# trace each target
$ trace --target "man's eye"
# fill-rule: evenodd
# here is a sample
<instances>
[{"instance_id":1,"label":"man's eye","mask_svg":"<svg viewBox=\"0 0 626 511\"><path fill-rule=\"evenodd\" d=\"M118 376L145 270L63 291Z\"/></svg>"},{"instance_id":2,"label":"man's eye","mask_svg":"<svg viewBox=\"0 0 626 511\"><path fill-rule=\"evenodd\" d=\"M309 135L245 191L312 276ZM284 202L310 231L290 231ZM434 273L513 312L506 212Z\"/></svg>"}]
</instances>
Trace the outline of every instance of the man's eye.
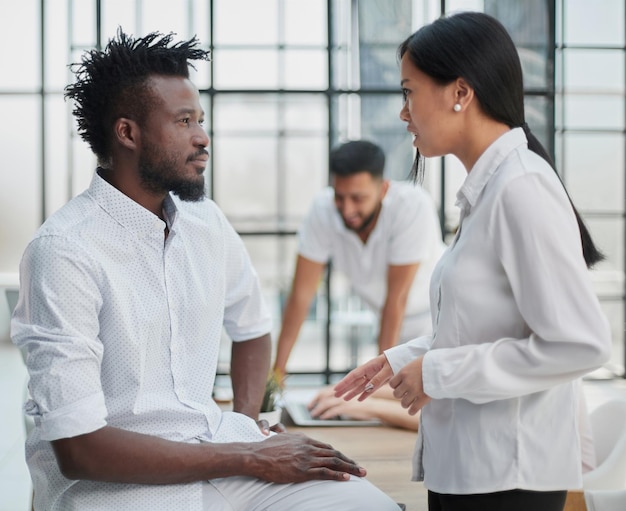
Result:
<instances>
[{"instance_id":1,"label":"man's eye","mask_svg":"<svg viewBox=\"0 0 626 511\"><path fill-rule=\"evenodd\" d=\"M179 121L185 124L188 124L190 119L188 118L184 118Z\"/></svg>"}]
</instances>

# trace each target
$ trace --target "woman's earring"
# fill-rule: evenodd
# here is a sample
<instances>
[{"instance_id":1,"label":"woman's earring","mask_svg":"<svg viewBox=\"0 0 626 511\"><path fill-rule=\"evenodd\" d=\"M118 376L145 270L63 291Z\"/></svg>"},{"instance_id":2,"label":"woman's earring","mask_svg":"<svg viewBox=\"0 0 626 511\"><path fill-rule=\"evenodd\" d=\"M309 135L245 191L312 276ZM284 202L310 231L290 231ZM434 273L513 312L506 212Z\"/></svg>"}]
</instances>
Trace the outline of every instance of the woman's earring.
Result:
<instances>
[{"instance_id":1,"label":"woman's earring","mask_svg":"<svg viewBox=\"0 0 626 511\"><path fill-rule=\"evenodd\" d=\"M460 104L458 103L456 103L455 105L454 103L453 110L456 112L460 112L462 108Z\"/></svg>"}]
</instances>

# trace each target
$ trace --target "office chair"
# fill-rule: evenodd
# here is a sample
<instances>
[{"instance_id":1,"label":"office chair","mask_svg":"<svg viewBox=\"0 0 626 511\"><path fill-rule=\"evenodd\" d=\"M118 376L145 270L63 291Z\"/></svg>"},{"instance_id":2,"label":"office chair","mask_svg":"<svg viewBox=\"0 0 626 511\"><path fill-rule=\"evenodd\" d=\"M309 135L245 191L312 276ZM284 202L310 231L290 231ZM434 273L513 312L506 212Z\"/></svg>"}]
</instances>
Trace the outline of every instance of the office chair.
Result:
<instances>
[{"instance_id":1,"label":"office chair","mask_svg":"<svg viewBox=\"0 0 626 511\"><path fill-rule=\"evenodd\" d=\"M611 399L594 410L590 415L591 426L596 450L597 467L583 475L583 489L587 492L593 490L626 490L626 399Z\"/></svg>"}]
</instances>

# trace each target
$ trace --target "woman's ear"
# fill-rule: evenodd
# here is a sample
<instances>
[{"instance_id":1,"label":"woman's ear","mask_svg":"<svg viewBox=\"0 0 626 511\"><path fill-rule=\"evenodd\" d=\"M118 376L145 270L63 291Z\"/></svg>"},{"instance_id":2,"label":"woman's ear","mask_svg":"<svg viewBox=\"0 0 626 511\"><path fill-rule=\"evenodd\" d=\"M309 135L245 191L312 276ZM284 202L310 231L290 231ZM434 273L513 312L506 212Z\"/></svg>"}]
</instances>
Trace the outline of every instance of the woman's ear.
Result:
<instances>
[{"instance_id":1,"label":"woman's ear","mask_svg":"<svg viewBox=\"0 0 626 511\"><path fill-rule=\"evenodd\" d=\"M140 137L140 128L136 122L127 118L121 117L116 120L113 127L114 141L129 150L134 151L137 147Z\"/></svg>"},{"instance_id":2,"label":"woman's ear","mask_svg":"<svg viewBox=\"0 0 626 511\"><path fill-rule=\"evenodd\" d=\"M453 93L454 91L454 103L461 105L462 109L465 109L472 102L474 95L474 91L472 87L462 78L457 78L454 84Z\"/></svg>"}]
</instances>

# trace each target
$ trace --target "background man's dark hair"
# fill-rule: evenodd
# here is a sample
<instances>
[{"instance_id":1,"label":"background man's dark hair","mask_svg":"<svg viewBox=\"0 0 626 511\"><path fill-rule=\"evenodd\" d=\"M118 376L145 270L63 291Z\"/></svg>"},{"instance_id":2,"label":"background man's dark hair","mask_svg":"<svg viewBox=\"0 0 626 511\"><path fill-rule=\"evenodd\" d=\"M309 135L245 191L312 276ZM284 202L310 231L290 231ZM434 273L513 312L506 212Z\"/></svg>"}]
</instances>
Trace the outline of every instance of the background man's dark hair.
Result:
<instances>
[{"instance_id":1,"label":"background man's dark hair","mask_svg":"<svg viewBox=\"0 0 626 511\"><path fill-rule=\"evenodd\" d=\"M329 163L330 167L330 173L339 176L347 176L362 172L367 172L376 178L382 178L385 164L385 156L383 150L374 143L363 140L359 141L351 141L337 147L331 151Z\"/></svg>"},{"instance_id":2,"label":"background man's dark hair","mask_svg":"<svg viewBox=\"0 0 626 511\"><path fill-rule=\"evenodd\" d=\"M189 60L209 60L209 52L198 48L199 43L196 37L189 40L170 45L174 34L164 35L155 31L141 38L134 38L126 34L119 27L116 37L110 40L104 50L90 50L82 58L82 62L70 65L78 80L65 88L65 97L74 100L75 106L73 112L77 120L79 135L87 142L102 166L106 167L110 157L111 129L116 119L124 117L134 120L141 125L145 120L150 108L156 100L150 89L149 78L156 75L189 78Z\"/></svg>"}]
</instances>

